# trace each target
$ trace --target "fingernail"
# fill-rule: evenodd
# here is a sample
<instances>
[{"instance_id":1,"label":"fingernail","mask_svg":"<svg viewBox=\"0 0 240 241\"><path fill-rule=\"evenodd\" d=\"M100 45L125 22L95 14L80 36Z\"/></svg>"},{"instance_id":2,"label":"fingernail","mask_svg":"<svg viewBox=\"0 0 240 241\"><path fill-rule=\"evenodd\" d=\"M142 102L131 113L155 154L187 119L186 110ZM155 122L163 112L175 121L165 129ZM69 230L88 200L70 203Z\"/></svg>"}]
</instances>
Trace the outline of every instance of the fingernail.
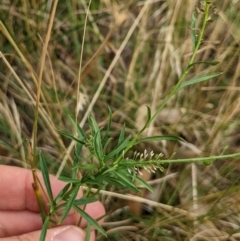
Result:
<instances>
[{"instance_id":1,"label":"fingernail","mask_svg":"<svg viewBox=\"0 0 240 241\"><path fill-rule=\"evenodd\" d=\"M79 228L75 227L71 227L64 229L58 233L53 237L53 241L83 241L85 237L85 232Z\"/></svg>"}]
</instances>

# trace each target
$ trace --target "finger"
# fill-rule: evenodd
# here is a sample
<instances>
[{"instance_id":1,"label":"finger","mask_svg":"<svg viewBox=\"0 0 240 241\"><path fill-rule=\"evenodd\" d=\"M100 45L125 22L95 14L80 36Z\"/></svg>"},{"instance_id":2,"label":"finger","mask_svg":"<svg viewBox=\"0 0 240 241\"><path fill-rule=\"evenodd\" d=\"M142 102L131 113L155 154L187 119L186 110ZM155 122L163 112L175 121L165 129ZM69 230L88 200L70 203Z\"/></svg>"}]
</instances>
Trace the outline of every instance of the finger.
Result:
<instances>
[{"instance_id":1,"label":"finger","mask_svg":"<svg viewBox=\"0 0 240 241\"><path fill-rule=\"evenodd\" d=\"M4 237L8 236L17 235L28 232L40 229L42 225L42 221L40 217L39 211L38 204L36 200L35 194L31 185L33 179L31 171L19 168L6 166L0 166L0 198L0 210L2 210L0 217L0 237ZM94 203L88 204L85 211L91 216L96 219L104 215L105 211L103 206L99 201ZM51 185L53 190L53 195L56 196L60 190L64 187L65 183L58 181L54 176L50 176ZM68 216L64 224L77 224L79 219L79 215L74 215L73 210ZM84 227L86 225L86 221L81 222L81 227ZM82 197L81 192L80 191L77 198ZM41 176L39 175L39 176L41 180Z\"/></svg>"},{"instance_id":2,"label":"finger","mask_svg":"<svg viewBox=\"0 0 240 241\"><path fill-rule=\"evenodd\" d=\"M47 231L47 235L45 241L84 241L85 239L85 232L81 229L75 226L61 226L63 227L52 228ZM18 236L14 236L6 238L2 238L1 241L30 241L28 240L35 241L39 241L41 231L37 231L29 233ZM92 230L90 237L90 241L94 241L95 239L95 235L93 231Z\"/></svg>"},{"instance_id":3,"label":"finger","mask_svg":"<svg viewBox=\"0 0 240 241\"><path fill-rule=\"evenodd\" d=\"M30 170L14 167L0 165L0 197L1 195L0 204L0 210L15 210L17 211L22 210L39 211L39 208L34 191L32 186L33 180L32 174ZM59 181L55 176L50 176L51 185L52 187L53 195L56 196L59 192L66 184L66 183ZM79 191L78 197L80 198L83 194ZM42 197L46 204L47 203L46 198ZM39 175L40 182L43 176Z\"/></svg>"},{"instance_id":4,"label":"finger","mask_svg":"<svg viewBox=\"0 0 240 241\"><path fill-rule=\"evenodd\" d=\"M39 213L37 212L33 212L26 210L24 211L2 211L0 217L0 238L5 237L7 237L15 235L20 235L26 233L27 233L41 229L42 225L42 220ZM104 215L105 211L102 204L99 202L95 202L97 203L92 203L87 205L85 211L91 216L95 219L96 219ZM75 225L77 224L79 220L79 216L74 213L70 214L70 216L69 214L61 225ZM85 227L86 225L86 220L83 220L80 225L81 227Z\"/></svg>"}]
</instances>

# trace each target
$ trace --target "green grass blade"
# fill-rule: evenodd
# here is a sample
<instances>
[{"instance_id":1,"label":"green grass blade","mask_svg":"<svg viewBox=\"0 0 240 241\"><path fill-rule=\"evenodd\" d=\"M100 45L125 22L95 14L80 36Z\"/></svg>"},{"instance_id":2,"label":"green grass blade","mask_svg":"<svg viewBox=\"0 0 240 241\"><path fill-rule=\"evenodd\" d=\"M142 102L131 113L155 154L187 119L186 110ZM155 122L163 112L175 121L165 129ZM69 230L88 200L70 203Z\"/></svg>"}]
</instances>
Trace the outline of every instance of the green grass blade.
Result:
<instances>
[{"instance_id":1,"label":"green grass blade","mask_svg":"<svg viewBox=\"0 0 240 241\"><path fill-rule=\"evenodd\" d=\"M186 87L187 86L195 84L203 81L208 80L212 78L216 77L222 74L222 72L217 72L215 73L211 73L197 77L189 80L181 84L179 88L177 89L179 90Z\"/></svg>"},{"instance_id":2,"label":"green grass blade","mask_svg":"<svg viewBox=\"0 0 240 241\"><path fill-rule=\"evenodd\" d=\"M50 182L49 174L48 169L45 158L44 157L41 152L39 152L40 166L41 169L44 182L47 192L51 201L53 201L53 197L52 190Z\"/></svg>"}]
</instances>

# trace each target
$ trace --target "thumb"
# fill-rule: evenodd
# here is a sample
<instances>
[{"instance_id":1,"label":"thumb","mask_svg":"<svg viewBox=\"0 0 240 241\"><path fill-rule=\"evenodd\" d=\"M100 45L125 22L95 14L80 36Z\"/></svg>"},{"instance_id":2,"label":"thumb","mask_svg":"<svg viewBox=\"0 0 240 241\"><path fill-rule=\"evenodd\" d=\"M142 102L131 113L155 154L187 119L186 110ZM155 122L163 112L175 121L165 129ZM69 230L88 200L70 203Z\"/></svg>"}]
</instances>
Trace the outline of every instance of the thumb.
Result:
<instances>
[{"instance_id":1,"label":"thumb","mask_svg":"<svg viewBox=\"0 0 240 241\"><path fill-rule=\"evenodd\" d=\"M85 231L81 229L76 226L62 226L60 227L52 228L47 231L47 235L46 236L45 241L84 241L85 239ZM27 241L31 240L32 241L39 241L41 231L37 231L33 232L17 236L10 237L6 238L2 238L1 241ZM91 231L90 241L94 241L95 240L95 236L94 231Z\"/></svg>"}]
</instances>

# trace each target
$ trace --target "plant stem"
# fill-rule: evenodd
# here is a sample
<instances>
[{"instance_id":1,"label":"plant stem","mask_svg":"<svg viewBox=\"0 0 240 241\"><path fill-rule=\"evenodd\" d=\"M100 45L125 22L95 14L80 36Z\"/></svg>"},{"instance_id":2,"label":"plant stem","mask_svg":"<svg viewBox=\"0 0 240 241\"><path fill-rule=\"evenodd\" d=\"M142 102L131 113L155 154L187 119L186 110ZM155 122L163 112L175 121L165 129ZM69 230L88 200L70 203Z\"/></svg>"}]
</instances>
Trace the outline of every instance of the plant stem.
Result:
<instances>
[{"instance_id":1,"label":"plant stem","mask_svg":"<svg viewBox=\"0 0 240 241\"><path fill-rule=\"evenodd\" d=\"M183 159L177 159L165 160L161 160L160 164L171 163L181 163L196 162L207 161L205 160L210 161L216 161L216 160L229 158L240 157L240 153L233 153L235 154L230 154L217 156L203 157Z\"/></svg>"},{"instance_id":2,"label":"plant stem","mask_svg":"<svg viewBox=\"0 0 240 241\"><path fill-rule=\"evenodd\" d=\"M183 73L177 83L172 90L169 95L166 96L162 103L158 108L154 114L148 121L145 128L139 131L135 136L128 146L124 151L125 154L131 147L135 145L139 137L143 132L150 124L156 117L175 93L178 91L181 84L183 82L187 75L191 67L191 66L194 62L194 60L201 44L203 36L205 30L209 15L209 10L211 3L206 1L206 2L203 21L202 25L196 45L195 44L192 56L189 61L185 71ZM114 163L114 165L117 165L120 161L122 157L120 156L119 156Z\"/></svg>"},{"instance_id":3,"label":"plant stem","mask_svg":"<svg viewBox=\"0 0 240 241\"><path fill-rule=\"evenodd\" d=\"M171 98L178 90L181 84L186 77L191 67L190 67L193 63L202 41L203 36L206 26L208 20L209 14L210 3L206 3L204 14L203 22L202 25L197 42L194 48L192 56L188 63L186 70L183 73L179 80L170 93L163 101L149 121L148 125L147 126L153 121L163 108L166 104Z\"/></svg>"}]
</instances>

